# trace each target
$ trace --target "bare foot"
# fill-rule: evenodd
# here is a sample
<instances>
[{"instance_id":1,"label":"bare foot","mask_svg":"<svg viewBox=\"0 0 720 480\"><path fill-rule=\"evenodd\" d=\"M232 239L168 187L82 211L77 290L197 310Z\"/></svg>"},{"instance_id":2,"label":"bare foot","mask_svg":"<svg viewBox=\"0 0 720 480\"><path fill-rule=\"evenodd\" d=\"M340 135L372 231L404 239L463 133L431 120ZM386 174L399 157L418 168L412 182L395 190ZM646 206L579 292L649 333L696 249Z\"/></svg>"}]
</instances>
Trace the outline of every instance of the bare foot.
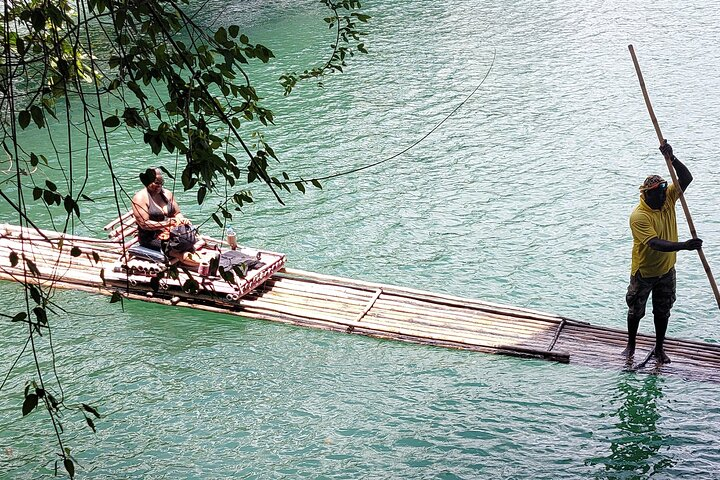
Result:
<instances>
[{"instance_id":1,"label":"bare foot","mask_svg":"<svg viewBox=\"0 0 720 480\"><path fill-rule=\"evenodd\" d=\"M629 345L623 350L622 355L623 357L628 360L632 360L634 357L635 350L635 346L631 346Z\"/></svg>"},{"instance_id":2,"label":"bare foot","mask_svg":"<svg viewBox=\"0 0 720 480\"><path fill-rule=\"evenodd\" d=\"M666 364L671 363L671 362L670 358L666 355L663 349L656 349L655 353L655 357L658 364Z\"/></svg>"}]
</instances>

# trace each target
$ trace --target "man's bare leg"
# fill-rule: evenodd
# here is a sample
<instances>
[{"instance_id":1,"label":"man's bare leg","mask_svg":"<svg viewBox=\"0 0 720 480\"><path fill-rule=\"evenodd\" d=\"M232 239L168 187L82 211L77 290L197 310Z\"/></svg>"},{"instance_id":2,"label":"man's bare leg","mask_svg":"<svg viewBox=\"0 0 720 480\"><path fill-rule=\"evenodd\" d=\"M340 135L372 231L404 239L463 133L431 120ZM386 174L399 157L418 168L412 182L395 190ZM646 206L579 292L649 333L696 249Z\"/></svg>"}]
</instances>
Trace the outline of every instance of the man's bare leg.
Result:
<instances>
[{"instance_id":1,"label":"man's bare leg","mask_svg":"<svg viewBox=\"0 0 720 480\"><path fill-rule=\"evenodd\" d=\"M636 344L636 339L638 328L639 328L640 318L635 318L628 312L627 321L628 339L626 348L621 354L627 359L632 359L634 356Z\"/></svg>"}]
</instances>

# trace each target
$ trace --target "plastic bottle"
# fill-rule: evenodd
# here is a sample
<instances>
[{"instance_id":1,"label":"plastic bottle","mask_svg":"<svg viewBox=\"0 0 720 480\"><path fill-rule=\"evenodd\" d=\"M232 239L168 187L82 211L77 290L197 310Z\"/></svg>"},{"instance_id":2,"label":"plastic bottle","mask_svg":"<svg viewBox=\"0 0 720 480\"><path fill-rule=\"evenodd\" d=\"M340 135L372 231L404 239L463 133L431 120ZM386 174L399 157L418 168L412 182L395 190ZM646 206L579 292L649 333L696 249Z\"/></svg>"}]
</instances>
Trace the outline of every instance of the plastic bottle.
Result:
<instances>
[{"instance_id":1,"label":"plastic bottle","mask_svg":"<svg viewBox=\"0 0 720 480\"><path fill-rule=\"evenodd\" d=\"M234 230L231 226L228 226L226 230L226 234L227 242L231 248L232 250L236 250L237 247L236 234Z\"/></svg>"}]
</instances>

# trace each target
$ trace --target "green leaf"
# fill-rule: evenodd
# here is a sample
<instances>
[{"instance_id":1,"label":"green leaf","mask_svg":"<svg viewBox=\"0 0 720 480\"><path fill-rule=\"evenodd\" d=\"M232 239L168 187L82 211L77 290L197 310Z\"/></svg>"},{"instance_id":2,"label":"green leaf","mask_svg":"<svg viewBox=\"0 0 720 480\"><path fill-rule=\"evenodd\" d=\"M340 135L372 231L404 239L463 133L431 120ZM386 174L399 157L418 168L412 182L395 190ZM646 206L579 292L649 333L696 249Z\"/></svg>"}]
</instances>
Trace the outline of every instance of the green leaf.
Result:
<instances>
[{"instance_id":1,"label":"green leaf","mask_svg":"<svg viewBox=\"0 0 720 480\"><path fill-rule=\"evenodd\" d=\"M27 316L26 312L19 312L13 317L11 321L14 322L22 321L26 319L28 317Z\"/></svg>"},{"instance_id":2,"label":"green leaf","mask_svg":"<svg viewBox=\"0 0 720 480\"><path fill-rule=\"evenodd\" d=\"M31 285L27 288L29 288L31 297L36 304L41 304L42 300L40 292L34 285Z\"/></svg>"},{"instance_id":3,"label":"green leaf","mask_svg":"<svg viewBox=\"0 0 720 480\"><path fill-rule=\"evenodd\" d=\"M41 108L37 105L33 105L30 109L31 116L33 120L38 127L38 128L42 128L45 124L44 118L44 114Z\"/></svg>"},{"instance_id":4,"label":"green leaf","mask_svg":"<svg viewBox=\"0 0 720 480\"><path fill-rule=\"evenodd\" d=\"M237 25L232 25L228 27L228 31L230 35L232 38L236 38L238 36L239 32L239 26Z\"/></svg>"},{"instance_id":5,"label":"green leaf","mask_svg":"<svg viewBox=\"0 0 720 480\"><path fill-rule=\"evenodd\" d=\"M120 120L117 116L113 115L104 119L103 124L106 128L114 128L119 126L120 124Z\"/></svg>"},{"instance_id":6,"label":"green leaf","mask_svg":"<svg viewBox=\"0 0 720 480\"><path fill-rule=\"evenodd\" d=\"M50 190L43 190L42 195L44 200L47 205L52 205L54 202L55 196L54 198L54 194L55 193Z\"/></svg>"},{"instance_id":7,"label":"green leaf","mask_svg":"<svg viewBox=\"0 0 720 480\"><path fill-rule=\"evenodd\" d=\"M77 204L75 201L70 195L68 195L63 198L64 207L67 213L71 215L74 210L77 214L78 208Z\"/></svg>"},{"instance_id":8,"label":"green leaf","mask_svg":"<svg viewBox=\"0 0 720 480\"><path fill-rule=\"evenodd\" d=\"M44 30L46 22L46 17L44 13L41 8L37 8L32 10L31 15L31 21L33 28L37 31Z\"/></svg>"},{"instance_id":9,"label":"green leaf","mask_svg":"<svg viewBox=\"0 0 720 480\"><path fill-rule=\"evenodd\" d=\"M53 192L57 191L57 187L52 181L48 180L45 181L47 182L45 182L48 189Z\"/></svg>"},{"instance_id":10,"label":"green leaf","mask_svg":"<svg viewBox=\"0 0 720 480\"><path fill-rule=\"evenodd\" d=\"M35 201L39 199L43 196L43 189L37 186L33 188L33 198Z\"/></svg>"},{"instance_id":11,"label":"green leaf","mask_svg":"<svg viewBox=\"0 0 720 480\"><path fill-rule=\"evenodd\" d=\"M82 250L78 247L76 246L72 247L72 248L70 253L72 257L78 257L82 254Z\"/></svg>"},{"instance_id":12,"label":"green leaf","mask_svg":"<svg viewBox=\"0 0 720 480\"><path fill-rule=\"evenodd\" d=\"M32 274L39 277L40 273L37 267L33 261L26 258L25 261L28 268ZM41 302L36 302L39 303Z\"/></svg>"},{"instance_id":13,"label":"green leaf","mask_svg":"<svg viewBox=\"0 0 720 480\"><path fill-rule=\"evenodd\" d=\"M305 193L305 188L302 181L296 181L295 184L296 187L300 192Z\"/></svg>"},{"instance_id":14,"label":"green leaf","mask_svg":"<svg viewBox=\"0 0 720 480\"><path fill-rule=\"evenodd\" d=\"M122 31L124 25L126 20L126 13L122 9L118 9L115 13L114 24L115 30L118 31Z\"/></svg>"},{"instance_id":15,"label":"green leaf","mask_svg":"<svg viewBox=\"0 0 720 480\"><path fill-rule=\"evenodd\" d=\"M26 51L24 39L20 38L17 38L16 43L16 48L19 56L23 57Z\"/></svg>"},{"instance_id":16,"label":"green leaf","mask_svg":"<svg viewBox=\"0 0 720 480\"><path fill-rule=\"evenodd\" d=\"M93 415L97 418L100 418L100 415L98 411L93 407L87 404L83 403L82 404L82 408Z\"/></svg>"},{"instance_id":17,"label":"green leaf","mask_svg":"<svg viewBox=\"0 0 720 480\"><path fill-rule=\"evenodd\" d=\"M74 478L75 468L73 462L70 458L66 457L63 462L66 470L71 478L71 479Z\"/></svg>"},{"instance_id":18,"label":"green leaf","mask_svg":"<svg viewBox=\"0 0 720 480\"><path fill-rule=\"evenodd\" d=\"M38 306L33 309L33 312L35 315L39 324L47 325L48 321L47 319L47 315L45 309L42 307Z\"/></svg>"},{"instance_id":19,"label":"green leaf","mask_svg":"<svg viewBox=\"0 0 720 480\"><path fill-rule=\"evenodd\" d=\"M92 257L95 263L100 263L100 258L99 254L95 251L92 251Z\"/></svg>"},{"instance_id":20,"label":"green leaf","mask_svg":"<svg viewBox=\"0 0 720 480\"><path fill-rule=\"evenodd\" d=\"M184 282L182 287L183 291L190 293L197 293L199 290L200 285L197 281L192 278L189 278Z\"/></svg>"},{"instance_id":21,"label":"green leaf","mask_svg":"<svg viewBox=\"0 0 720 480\"><path fill-rule=\"evenodd\" d=\"M122 302L122 300L123 300L121 295L119 292L115 291L114 293L113 291L110 301L110 303Z\"/></svg>"},{"instance_id":22,"label":"green leaf","mask_svg":"<svg viewBox=\"0 0 720 480\"><path fill-rule=\"evenodd\" d=\"M166 168L162 166L159 166L160 169L168 178L173 179L175 178L170 171Z\"/></svg>"},{"instance_id":23,"label":"green leaf","mask_svg":"<svg viewBox=\"0 0 720 480\"><path fill-rule=\"evenodd\" d=\"M87 425L91 428L94 433L98 433L96 431L96 428L93 420L87 416L85 416L85 418Z\"/></svg>"},{"instance_id":24,"label":"green leaf","mask_svg":"<svg viewBox=\"0 0 720 480\"><path fill-rule=\"evenodd\" d=\"M320 183L317 179L312 179L311 182L313 185L314 186L319 189L322 189L322 185Z\"/></svg>"},{"instance_id":25,"label":"green leaf","mask_svg":"<svg viewBox=\"0 0 720 480\"><path fill-rule=\"evenodd\" d=\"M371 17L372 16L362 14L355 12L354 12L350 15L355 17L361 22L366 23Z\"/></svg>"},{"instance_id":26,"label":"green leaf","mask_svg":"<svg viewBox=\"0 0 720 480\"><path fill-rule=\"evenodd\" d=\"M14 267L18 264L19 260L19 258L16 252L15 251L11 251L9 255L9 259L12 267Z\"/></svg>"},{"instance_id":27,"label":"green leaf","mask_svg":"<svg viewBox=\"0 0 720 480\"><path fill-rule=\"evenodd\" d=\"M215 41L219 43L223 43L227 41L227 33L226 28L222 27L218 29L214 35L214 37Z\"/></svg>"},{"instance_id":28,"label":"green leaf","mask_svg":"<svg viewBox=\"0 0 720 480\"><path fill-rule=\"evenodd\" d=\"M20 125L21 129L26 129L29 125L31 120L31 116L29 111L25 110L19 112L18 117L19 127Z\"/></svg>"},{"instance_id":29,"label":"green leaf","mask_svg":"<svg viewBox=\"0 0 720 480\"><path fill-rule=\"evenodd\" d=\"M23 416L28 415L32 410L36 408L38 404L38 396L34 393L29 393L25 398L22 407L22 412Z\"/></svg>"},{"instance_id":30,"label":"green leaf","mask_svg":"<svg viewBox=\"0 0 720 480\"><path fill-rule=\"evenodd\" d=\"M197 197L197 201L198 205L202 205L207 193L207 189L205 186L201 186L198 190Z\"/></svg>"}]
</instances>

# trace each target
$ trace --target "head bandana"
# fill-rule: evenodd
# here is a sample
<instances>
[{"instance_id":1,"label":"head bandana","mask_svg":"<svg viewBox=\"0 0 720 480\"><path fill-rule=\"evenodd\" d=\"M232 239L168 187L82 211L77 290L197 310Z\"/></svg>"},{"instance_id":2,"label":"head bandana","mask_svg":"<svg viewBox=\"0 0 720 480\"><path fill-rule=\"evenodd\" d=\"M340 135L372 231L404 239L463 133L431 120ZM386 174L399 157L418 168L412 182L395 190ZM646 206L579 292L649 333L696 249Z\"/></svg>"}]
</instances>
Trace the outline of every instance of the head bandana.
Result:
<instances>
[{"instance_id":1,"label":"head bandana","mask_svg":"<svg viewBox=\"0 0 720 480\"><path fill-rule=\"evenodd\" d=\"M639 188L640 191L643 192L654 189L660 185L660 184L666 182L663 178L658 175L652 175L647 177L643 183Z\"/></svg>"}]
</instances>

